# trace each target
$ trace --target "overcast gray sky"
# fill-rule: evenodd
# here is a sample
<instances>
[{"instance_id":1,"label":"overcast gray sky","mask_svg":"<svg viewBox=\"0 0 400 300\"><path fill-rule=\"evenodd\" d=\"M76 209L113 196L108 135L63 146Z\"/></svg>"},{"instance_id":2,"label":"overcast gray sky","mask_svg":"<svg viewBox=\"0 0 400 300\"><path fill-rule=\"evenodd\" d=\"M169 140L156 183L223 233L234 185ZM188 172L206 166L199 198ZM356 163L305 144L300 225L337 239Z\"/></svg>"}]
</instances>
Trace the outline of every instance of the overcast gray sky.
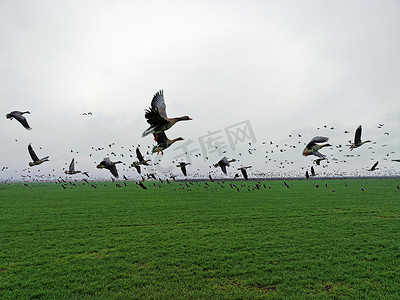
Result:
<instances>
[{"instance_id":1,"label":"overcast gray sky","mask_svg":"<svg viewBox=\"0 0 400 300\"><path fill-rule=\"evenodd\" d=\"M380 160L380 169L375 174L400 174L400 164L390 160L400 158L400 1L136 1L0 1L0 107L4 118L0 123L0 178L18 178L22 175L49 175L58 178L74 156L79 170L88 172L94 177L111 178L108 171L95 169L96 163L112 151L117 155L111 160L124 160L125 166L119 165L120 175L138 179L136 171L127 167L136 159L129 157L139 143L144 154L154 143L149 135L142 139L141 134L147 127L143 112L156 92L163 88L169 116L189 115L193 121L179 123L167 132L169 138L182 136L185 140L168 149L160 159L160 166L169 167L172 160L187 160L178 146L185 144L192 152L189 173L219 171L208 167L224 156L241 160L228 169L230 177L237 172L236 168L242 165L252 165L254 174L259 172L274 176L289 174L301 174L312 165L312 158L301 155L304 144L317 135L326 135L334 147L322 149L330 161L319 167L319 174L361 174L376 161ZM227 128L247 120L252 127L253 139L243 136L232 147L227 136ZM363 127L363 138L375 141L351 152L346 146L360 123ZM28 120L33 130L27 131L14 120L6 120L5 114L14 110L29 110ZM30 142L40 157L50 155L50 161L26 171L30 158L26 148ZM211 137L220 139L222 154L212 147L202 148L201 142ZM90 147L106 147L96 152ZM82 116L90 110L94 116Z\"/></svg>"}]
</instances>

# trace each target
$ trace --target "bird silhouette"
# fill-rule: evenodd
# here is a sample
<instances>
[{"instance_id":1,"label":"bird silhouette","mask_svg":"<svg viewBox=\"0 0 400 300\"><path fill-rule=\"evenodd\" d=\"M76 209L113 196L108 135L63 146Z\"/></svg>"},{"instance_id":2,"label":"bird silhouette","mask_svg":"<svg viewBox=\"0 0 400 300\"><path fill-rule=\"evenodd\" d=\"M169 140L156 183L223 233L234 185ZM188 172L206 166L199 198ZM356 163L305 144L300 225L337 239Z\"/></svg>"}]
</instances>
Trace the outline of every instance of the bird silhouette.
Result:
<instances>
[{"instance_id":1,"label":"bird silhouette","mask_svg":"<svg viewBox=\"0 0 400 300\"><path fill-rule=\"evenodd\" d=\"M39 159L38 157L34 151L30 143L28 146L28 151L32 159L32 162L29 162L29 166L35 166L40 164L46 161L49 161L49 156L43 157L45 158Z\"/></svg>"},{"instance_id":2,"label":"bird silhouette","mask_svg":"<svg viewBox=\"0 0 400 300\"><path fill-rule=\"evenodd\" d=\"M362 141L361 140L362 128L360 124L356 130L355 134L354 141L351 145L350 148L351 152L354 148L357 148L363 145L364 143L371 142L370 140Z\"/></svg>"},{"instance_id":3,"label":"bird silhouette","mask_svg":"<svg viewBox=\"0 0 400 300\"><path fill-rule=\"evenodd\" d=\"M145 117L147 121L151 126L143 132L142 137L146 136L149 134L153 133L156 141L158 138L158 134L167 130L171 128L175 124L180 121L193 120L187 116L172 118L167 117L165 100L164 99L163 90L159 90L153 97L151 103L151 107L145 111Z\"/></svg>"},{"instance_id":4,"label":"bird silhouette","mask_svg":"<svg viewBox=\"0 0 400 300\"><path fill-rule=\"evenodd\" d=\"M307 144L303 151L303 156L315 155L316 156L322 158L326 157L318 151L320 150L320 149L325 147L332 146L333 145L327 144L329 143L321 145L317 143L321 143L326 142L330 139L329 138L320 136L316 136Z\"/></svg>"},{"instance_id":5,"label":"bird silhouette","mask_svg":"<svg viewBox=\"0 0 400 300\"><path fill-rule=\"evenodd\" d=\"M33 129L29 126L29 125L26 119L23 115L24 114L30 114L30 112L28 111L20 112L22 111L12 111L6 115L6 118L11 120L14 118L19 122L21 123L23 127L29 130Z\"/></svg>"}]
</instances>

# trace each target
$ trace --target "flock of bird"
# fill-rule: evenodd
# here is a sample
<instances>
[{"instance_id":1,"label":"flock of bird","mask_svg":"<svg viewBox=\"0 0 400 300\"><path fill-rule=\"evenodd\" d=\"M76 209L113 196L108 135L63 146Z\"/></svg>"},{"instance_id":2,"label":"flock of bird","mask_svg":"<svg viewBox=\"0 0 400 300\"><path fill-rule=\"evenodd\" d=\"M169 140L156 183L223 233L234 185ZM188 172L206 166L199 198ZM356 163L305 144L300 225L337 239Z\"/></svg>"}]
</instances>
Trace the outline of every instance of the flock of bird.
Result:
<instances>
[{"instance_id":1,"label":"flock of bird","mask_svg":"<svg viewBox=\"0 0 400 300\"><path fill-rule=\"evenodd\" d=\"M153 96L150 107L145 110L145 118L149 126L143 133L142 137L152 134L157 144L151 149L151 153L155 153L163 155L163 152L176 142L184 139L181 137L170 139L167 137L165 132L170 129L178 122L192 120L189 116L171 118L167 116L163 90L160 90ZM320 165L321 161L326 160L326 156L319 151L326 147L333 147L328 142L329 138L324 136L316 136L310 140L303 150L302 155L306 157L312 155L316 157L315 164ZM124 163L120 160L116 161L112 161L109 157L105 157L97 166L98 169L108 169L115 178L119 178L117 164ZM31 113L28 111L12 111L5 116L9 120L16 119L22 126L28 130L32 129L24 115ZM149 166L150 159L145 159L137 146L136 151L136 156L137 160L130 165L135 168L140 175L141 173L141 166ZM28 144L28 152L32 160L29 164L30 167L36 166L48 161L50 156L39 158L33 149L31 144ZM349 146L351 151L371 141L367 140L361 141L362 129L361 124L355 131L354 139ZM212 166L219 169L227 176L227 167L237 159L229 159L225 156ZM88 172L83 172L75 169L75 162L73 157L68 169L69 170L65 170L65 174L70 175L81 173L89 177ZM180 168L183 175L187 176L186 166L190 164L189 162L181 162L175 166ZM252 166L242 166L236 169L241 172L244 179L248 179L247 169ZM305 176L307 179L316 176L315 170L312 166L310 173L306 171ZM378 161L368 171L373 171L377 170ZM85 112L83 115L90 116L91 112ZM136 182L143 187L142 181ZM241 176L236 173L235 178Z\"/></svg>"}]
</instances>

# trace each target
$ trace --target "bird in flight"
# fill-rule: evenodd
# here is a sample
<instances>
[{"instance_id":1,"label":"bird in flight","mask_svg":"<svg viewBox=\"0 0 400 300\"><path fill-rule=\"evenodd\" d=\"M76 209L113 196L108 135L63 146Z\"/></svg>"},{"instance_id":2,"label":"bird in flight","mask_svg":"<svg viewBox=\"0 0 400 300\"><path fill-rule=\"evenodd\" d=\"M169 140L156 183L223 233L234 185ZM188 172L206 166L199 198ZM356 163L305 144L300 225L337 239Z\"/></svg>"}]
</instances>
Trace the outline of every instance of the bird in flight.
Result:
<instances>
[{"instance_id":1,"label":"bird in flight","mask_svg":"<svg viewBox=\"0 0 400 300\"><path fill-rule=\"evenodd\" d=\"M303 151L303 156L315 155L316 156L322 158L326 157L318 151L321 150L319 149L326 147L331 146L333 145L327 144L329 143L321 145L317 143L323 143L328 141L329 139L330 138L320 136L316 136L307 144Z\"/></svg>"},{"instance_id":2,"label":"bird in flight","mask_svg":"<svg viewBox=\"0 0 400 300\"><path fill-rule=\"evenodd\" d=\"M248 176L246 168L247 169L252 167L250 166L244 166L246 167L241 167L237 169L240 170L242 174L246 181L247 179L248 181Z\"/></svg>"},{"instance_id":3,"label":"bird in flight","mask_svg":"<svg viewBox=\"0 0 400 300\"><path fill-rule=\"evenodd\" d=\"M184 176L187 176L186 166L189 165L190 165L190 163L182 162L181 162L177 165L176 166L177 168L178 166L181 170Z\"/></svg>"},{"instance_id":4,"label":"bird in flight","mask_svg":"<svg viewBox=\"0 0 400 300\"><path fill-rule=\"evenodd\" d=\"M100 162L97 166L97 168L102 169L100 168L105 168L109 170L112 174L113 176L117 178L119 177L117 167L116 169L116 164L121 163L123 162L121 161L113 162L107 157L108 158L104 158L102 162Z\"/></svg>"},{"instance_id":5,"label":"bird in flight","mask_svg":"<svg viewBox=\"0 0 400 300\"><path fill-rule=\"evenodd\" d=\"M20 112L22 111L12 111L6 115L6 118L11 120L14 118L19 122L21 123L23 127L29 130L33 129L29 126L29 125L26 119L23 115L24 114L30 114L30 112L28 111Z\"/></svg>"},{"instance_id":6,"label":"bird in flight","mask_svg":"<svg viewBox=\"0 0 400 300\"><path fill-rule=\"evenodd\" d=\"M171 118L168 117L166 111L166 105L164 99L163 90L159 90L153 97L150 108L145 110L145 117L147 121L151 126L143 132L142 137L146 136L149 134L153 133L156 141L158 138L158 134L165 131L169 129L176 123L180 121L188 120L192 120L190 117L186 116Z\"/></svg>"},{"instance_id":7,"label":"bird in flight","mask_svg":"<svg viewBox=\"0 0 400 300\"><path fill-rule=\"evenodd\" d=\"M144 158L140 151L140 150L137 146L136 151L136 156L138 160L132 163L131 166L136 168L137 172L140 174L141 174L141 170L140 165L150 165L147 163L151 160L150 159L146 160Z\"/></svg>"},{"instance_id":8,"label":"bird in flight","mask_svg":"<svg viewBox=\"0 0 400 300\"><path fill-rule=\"evenodd\" d=\"M214 163L214 167L220 167L223 173L226 175L227 173L226 167L230 165L231 162L235 162L237 160L235 159L228 160L226 157L223 157L222 159L215 164Z\"/></svg>"},{"instance_id":9,"label":"bird in flight","mask_svg":"<svg viewBox=\"0 0 400 300\"><path fill-rule=\"evenodd\" d=\"M364 143L371 142L370 140L362 141L361 140L362 128L360 124L356 130L355 134L354 141L351 145L350 148L351 152L354 148L357 148L363 145Z\"/></svg>"},{"instance_id":10,"label":"bird in flight","mask_svg":"<svg viewBox=\"0 0 400 300\"><path fill-rule=\"evenodd\" d=\"M65 170L65 174L72 175L76 174L81 173L89 177L88 173L86 172L82 172L78 170L75 170L75 163L74 158L73 158L69 166L69 169L67 170Z\"/></svg>"},{"instance_id":11,"label":"bird in flight","mask_svg":"<svg viewBox=\"0 0 400 300\"><path fill-rule=\"evenodd\" d=\"M35 166L40 164L46 161L49 161L49 156L43 157L45 158L39 159L38 157L34 151L30 143L28 146L28 151L32 159L32 162L29 162L29 166Z\"/></svg>"},{"instance_id":12,"label":"bird in flight","mask_svg":"<svg viewBox=\"0 0 400 300\"><path fill-rule=\"evenodd\" d=\"M168 148L177 141L185 140L181 137L179 137L171 140L167 138L167 137L164 131L162 131L157 135L157 139L156 137L156 133L154 133L156 141L157 141L157 145L153 147L152 152L153 153L159 153L163 154L163 151Z\"/></svg>"},{"instance_id":13,"label":"bird in flight","mask_svg":"<svg viewBox=\"0 0 400 300\"><path fill-rule=\"evenodd\" d=\"M374 171L378 169L379 168L376 168L379 162L380 161L375 162L374 165L367 171Z\"/></svg>"}]
</instances>

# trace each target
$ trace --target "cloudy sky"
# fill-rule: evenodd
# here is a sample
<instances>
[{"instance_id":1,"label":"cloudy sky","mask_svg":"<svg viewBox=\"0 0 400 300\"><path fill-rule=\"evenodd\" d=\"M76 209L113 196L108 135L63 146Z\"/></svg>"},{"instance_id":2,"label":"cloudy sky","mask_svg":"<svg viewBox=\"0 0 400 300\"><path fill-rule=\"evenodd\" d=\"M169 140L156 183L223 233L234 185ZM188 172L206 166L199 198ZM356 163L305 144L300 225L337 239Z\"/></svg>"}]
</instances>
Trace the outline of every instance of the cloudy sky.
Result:
<instances>
[{"instance_id":1,"label":"cloudy sky","mask_svg":"<svg viewBox=\"0 0 400 300\"><path fill-rule=\"evenodd\" d=\"M161 156L151 158L167 169L173 166L172 161L192 160L188 173L217 171L209 166L224 156L239 159L229 171L232 176L240 165L253 165L252 172L276 176L284 174L301 174L313 164L313 158L301 156L303 145L316 135L328 136L333 147L322 151L330 160L318 168L320 174L358 174L379 160L381 169L374 174L400 174L400 164L390 161L400 158L400 1L123 1L4 1L0 2L0 108L4 118L0 123L0 178L18 179L26 175L59 177L74 156L78 168L96 177L111 178L108 171L95 169L96 163L109 154L112 160L122 160L126 165L119 165L120 175L138 179L134 170L127 167L136 159L130 156L139 143L144 154L154 143L151 136L140 137L147 126L143 114L156 91L163 89L169 116L189 115L193 121L179 123L167 132L168 138L183 137L184 142L178 142ZM351 152L346 146L360 123L363 127L363 138L374 141ZM31 111L26 116L33 130L26 130L14 120L8 121L4 116L12 110ZM29 170L27 146L30 142L40 158L49 154L50 161ZM182 145L191 153L190 157L178 156L184 153ZM233 145L229 139L229 132L237 134ZM83 116L90 111L93 116ZM169 172L178 173L176 168Z\"/></svg>"}]
</instances>

